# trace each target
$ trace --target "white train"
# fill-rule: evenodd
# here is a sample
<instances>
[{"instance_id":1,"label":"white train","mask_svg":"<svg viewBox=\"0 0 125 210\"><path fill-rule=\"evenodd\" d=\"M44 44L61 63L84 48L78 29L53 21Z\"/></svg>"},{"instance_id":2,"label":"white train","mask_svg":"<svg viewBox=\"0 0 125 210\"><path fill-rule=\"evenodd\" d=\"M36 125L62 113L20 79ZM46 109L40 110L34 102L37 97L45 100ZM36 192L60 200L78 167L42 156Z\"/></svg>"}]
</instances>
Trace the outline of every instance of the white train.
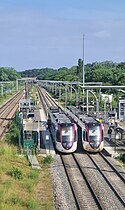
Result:
<instances>
[{"instance_id":1,"label":"white train","mask_svg":"<svg viewBox=\"0 0 125 210\"><path fill-rule=\"evenodd\" d=\"M71 153L75 151L76 151L77 147L78 136L77 133L77 127L76 123L75 123L67 116L65 114L62 110L55 106L52 106L49 111L48 116L48 126L52 136L52 138L55 144L56 149L60 152L65 153Z\"/></svg>"},{"instance_id":2,"label":"white train","mask_svg":"<svg viewBox=\"0 0 125 210\"><path fill-rule=\"evenodd\" d=\"M74 120L80 127L81 132L82 140L83 149L90 152L97 152L102 151L104 147L104 143L103 124L101 123L93 117L88 115L84 114L83 113L81 110L76 107L68 107L67 112L67 113L71 115L71 114L75 115Z\"/></svg>"}]
</instances>

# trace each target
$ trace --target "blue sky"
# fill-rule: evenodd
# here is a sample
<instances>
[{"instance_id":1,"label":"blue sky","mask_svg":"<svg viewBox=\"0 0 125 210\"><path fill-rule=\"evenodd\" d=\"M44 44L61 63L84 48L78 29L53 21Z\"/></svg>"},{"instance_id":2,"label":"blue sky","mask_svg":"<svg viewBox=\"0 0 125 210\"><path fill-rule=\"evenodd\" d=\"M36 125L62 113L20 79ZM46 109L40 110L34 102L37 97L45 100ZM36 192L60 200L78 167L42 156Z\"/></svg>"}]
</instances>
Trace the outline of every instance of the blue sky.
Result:
<instances>
[{"instance_id":1,"label":"blue sky","mask_svg":"<svg viewBox=\"0 0 125 210\"><path fill-rule=\"evenodd\" d=\"M125 61L125 0L59 0L0 0L0 66L7 66L12 67L19 71L27 69L38 68L51 67L56 69L65 66L70 68L72 66L77 65L77 60L83 56L83 32L85 35L85 40L84 44L85 54L85 63L91 63L96 61L101 62L101 61L110 60L114 62L120 62Z\"/></svg>"}]
</instances>

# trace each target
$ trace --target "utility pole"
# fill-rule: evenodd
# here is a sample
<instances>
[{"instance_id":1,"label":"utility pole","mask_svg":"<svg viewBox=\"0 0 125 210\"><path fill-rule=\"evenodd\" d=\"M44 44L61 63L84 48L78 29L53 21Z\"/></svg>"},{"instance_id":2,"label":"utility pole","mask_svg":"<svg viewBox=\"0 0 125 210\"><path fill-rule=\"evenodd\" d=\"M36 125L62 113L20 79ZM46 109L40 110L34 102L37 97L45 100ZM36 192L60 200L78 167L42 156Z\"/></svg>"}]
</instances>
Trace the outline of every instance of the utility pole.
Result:
<instances>
[{"instance_id":1,"label":"utility pole","mask_svg":"<svg viewBox=\"0 0 125 210\"><path fill-rule=\"evenodd\" d=\"M83 79L82 77L83 81L83 88L85 84L84 71L84 32L83 35ZM83 89L83 96L84 94L84 87Z\"/></svg>"},{"instance_id":2,"label":"utility pole","mask_svg":"<svg viewBox=\"0 0 125 210\"><path fill-rule=\"evenodd\" d=\"M88 105L89 107L88 98L88 94L89 90L87 89L86 95L87 94L86 104L87 116L89 113L89 109Z\"/></svg>"}]
</instances>

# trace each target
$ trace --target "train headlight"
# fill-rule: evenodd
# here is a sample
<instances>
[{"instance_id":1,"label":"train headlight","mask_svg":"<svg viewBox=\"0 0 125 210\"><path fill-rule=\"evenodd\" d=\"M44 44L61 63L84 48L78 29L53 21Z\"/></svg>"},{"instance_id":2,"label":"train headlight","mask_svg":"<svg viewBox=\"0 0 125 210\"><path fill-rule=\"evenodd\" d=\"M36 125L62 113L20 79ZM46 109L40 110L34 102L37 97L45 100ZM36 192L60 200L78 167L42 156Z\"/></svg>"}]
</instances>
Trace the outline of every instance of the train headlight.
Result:
<instances>
[{"instance_id":1,"label":"train headlight","mask_svg":"<svg viewBox=\"0 0 125 210\"><path fill-rule=\"evenodd\" d=\"M62 145L66 150L70 149L72 146L72 142L63 142Z\"/></svg>"},{"instance_id":2,"label":"train headlight","mask_svg":"<svg viewBox=\"0 0 125 210\"><path fill-rule=\"evenodd\" d=\"M99 147L100 143L98 142L90 142L90 146L94 149L97 149Z\"/></svg>"}]
</instances>

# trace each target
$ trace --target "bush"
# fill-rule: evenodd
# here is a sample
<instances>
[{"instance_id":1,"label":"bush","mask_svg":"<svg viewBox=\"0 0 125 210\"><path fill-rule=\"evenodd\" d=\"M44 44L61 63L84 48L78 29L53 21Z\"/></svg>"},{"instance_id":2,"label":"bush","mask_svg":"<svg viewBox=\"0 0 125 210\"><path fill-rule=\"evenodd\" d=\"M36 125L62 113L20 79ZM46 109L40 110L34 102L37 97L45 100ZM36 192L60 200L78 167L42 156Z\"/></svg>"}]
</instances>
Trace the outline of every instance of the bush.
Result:
<instances>
[{"instance_id":1,"label":"bush","mask_svg":"<svg viewBox=\"0 0 125 210\"><path fill-rule=\"evenodd\" d=\"M16 145L18 143L19 129L15 123L13 122L10 128L9 132L6 136L6 141L7 143Z\"/></svg>"},{"instance_id":2,"label":"bush","mask_svg":"<svg viewBox=\"0 0 125 210\"><path fill-rule=\"evenodd\" d=\"M121 154L117 157L115 158L119 160L121 160L124 164L125 162L125 154Z\"/></svg>"},{"instance_id":3,"label":"bush","mask_svg":"<svg viewBox=\"0 0 125 210\"><path fill-rule=\"evenodd\" d=\"M19 179L19 180L23 178L21 169L16 168L12 167L14 168L9 171L9 175L15 178L15 179Z\"/></svg>"},{"instance_id":4,"label":"bush","mask_svg":"<svg viewBox=\"0 0 125 210\"><path fill-rule=\"evenodd\" d=\"M51 164L53 161L54 160L52 156L51 155L47 155L43 160L43 164Z\"/></svg>"}]
</instances>

